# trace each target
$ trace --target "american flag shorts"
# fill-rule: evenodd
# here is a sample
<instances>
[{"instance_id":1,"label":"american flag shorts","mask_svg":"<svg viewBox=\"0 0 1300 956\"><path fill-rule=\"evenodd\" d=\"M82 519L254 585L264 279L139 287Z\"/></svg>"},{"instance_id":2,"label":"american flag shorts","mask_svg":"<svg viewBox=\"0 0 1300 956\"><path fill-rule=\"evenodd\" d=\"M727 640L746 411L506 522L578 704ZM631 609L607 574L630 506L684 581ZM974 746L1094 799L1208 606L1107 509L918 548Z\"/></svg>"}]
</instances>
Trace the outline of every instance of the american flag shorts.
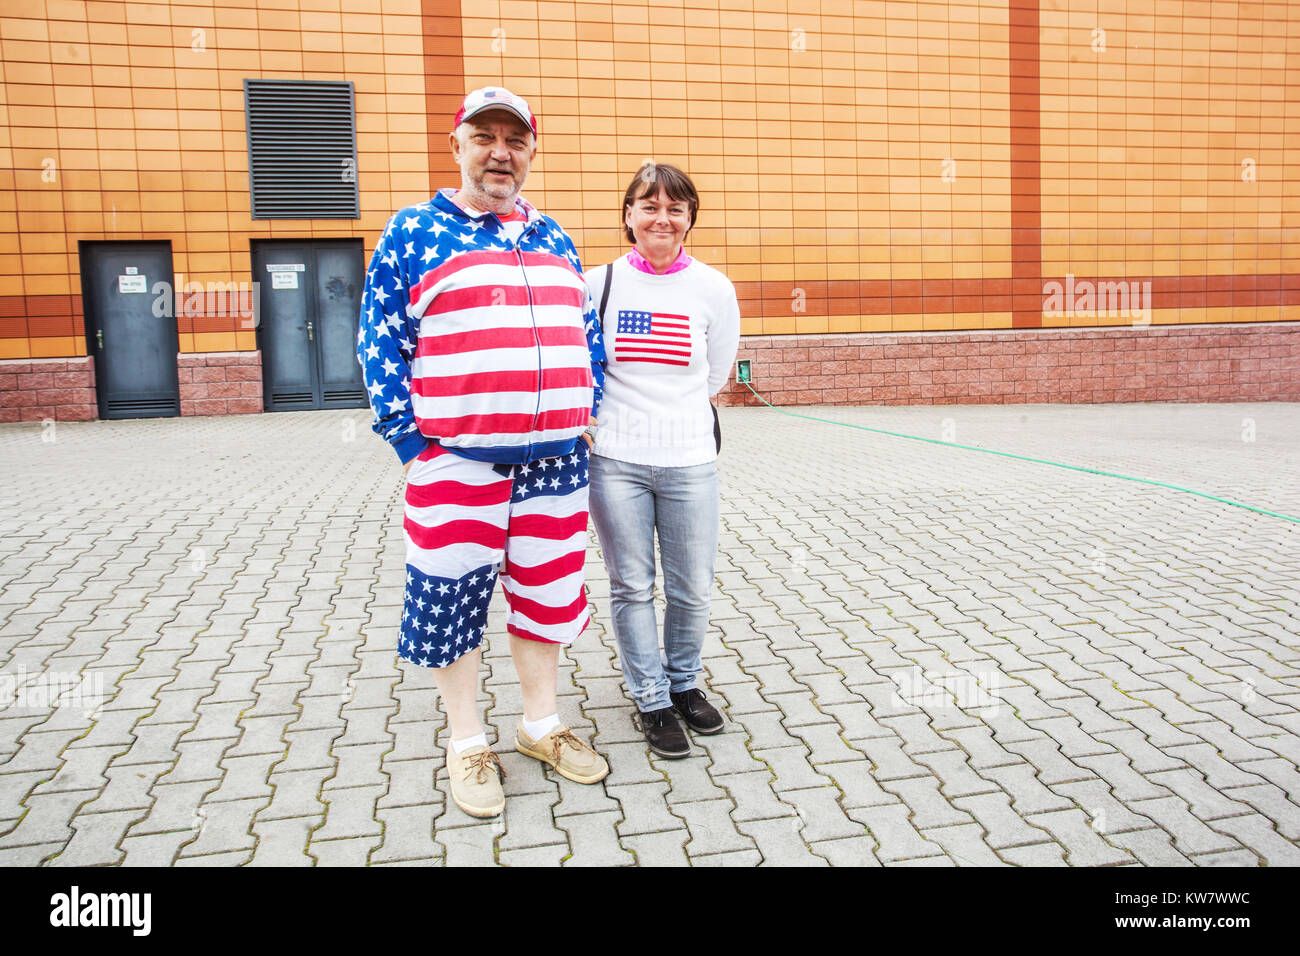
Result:
<instances>
[{"instance_id":1,"label":"american flag shorts","mask_svg":"<svg viewBox=\"0 0 1300 956\"><path fill-rule=\"evenodd\" d=\"M588 448L581 439L571 454L513 466L469 460L433 444L415 460L407 474L404 520L407 573L399 647L400 657L422 667L445 667L482 642L495 581L499 575L508 608L507 631L522 638L569 645L590 621L583 576L588 524Z\"/></svg>"}]
</instances>

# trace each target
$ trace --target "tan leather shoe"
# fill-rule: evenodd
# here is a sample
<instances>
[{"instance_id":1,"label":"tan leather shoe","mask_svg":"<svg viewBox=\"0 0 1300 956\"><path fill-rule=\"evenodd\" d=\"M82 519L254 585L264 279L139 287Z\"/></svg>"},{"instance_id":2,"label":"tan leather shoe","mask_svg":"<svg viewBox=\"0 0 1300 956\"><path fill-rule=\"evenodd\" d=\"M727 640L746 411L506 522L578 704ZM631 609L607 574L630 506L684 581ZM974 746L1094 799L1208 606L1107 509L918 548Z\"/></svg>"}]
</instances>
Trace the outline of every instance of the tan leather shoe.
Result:
<instances>
[{"instance_id":1,"label":"tan leather shoe","mask_svg":"<svg viewBox=\"0 0 1300 956\"><path fill-rule=\"evenodd\" d=\"M564 777L575 782L585 784L599 782L609 773L609 767L604 759L563 725L552 731L536 742L528 736L521 724L517 731L516 748L519 752L549 764Z\"/></svg>"},{"instance_id":2,"label":"tan leather shoe","mask_svg":"<svg viewBox=\"0 0 1300 956\"><path fill-rule=\"evenodd\" d=\"M501 783L505 770L495 752L485 746L471 748L462 754L457 754L450 742L447 747L447 765L452 799L468 815L479 818L490 818L500 815L504 808L505 798Z\"/></svg>"}]
</instances>

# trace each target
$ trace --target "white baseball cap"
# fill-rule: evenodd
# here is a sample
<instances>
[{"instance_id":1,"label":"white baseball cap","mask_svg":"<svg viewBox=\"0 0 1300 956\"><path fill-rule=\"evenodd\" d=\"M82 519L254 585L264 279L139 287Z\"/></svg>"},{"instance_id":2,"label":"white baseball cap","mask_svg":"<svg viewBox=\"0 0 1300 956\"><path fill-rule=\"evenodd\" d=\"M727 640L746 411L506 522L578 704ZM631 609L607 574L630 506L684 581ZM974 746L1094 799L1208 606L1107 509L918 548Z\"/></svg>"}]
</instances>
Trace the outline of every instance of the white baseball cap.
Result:
<instances>
[{"instance_id":1,"label":"white baseball cap","mask_svg":"<svg viewBox=\"0 0 1300 956\"><path fill-rule=\"evenodd\" d=\"M502 87L485 87L471 92L466 96L454 119L453 129L475 115L489 109L500 108L509 110L521 119L533 132L534 136L538 136L538 123L525 100Z\"/></svg>"}]
</instances>

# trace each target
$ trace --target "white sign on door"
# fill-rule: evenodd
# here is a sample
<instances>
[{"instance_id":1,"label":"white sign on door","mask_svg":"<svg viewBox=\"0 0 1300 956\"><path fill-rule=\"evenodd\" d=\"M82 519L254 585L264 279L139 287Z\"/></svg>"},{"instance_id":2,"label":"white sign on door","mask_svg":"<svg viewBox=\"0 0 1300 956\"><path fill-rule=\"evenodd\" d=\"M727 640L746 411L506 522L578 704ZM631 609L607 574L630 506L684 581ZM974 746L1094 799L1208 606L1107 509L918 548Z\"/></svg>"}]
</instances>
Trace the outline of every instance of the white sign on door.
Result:
<instances>
[{"instance_id":1,"label":"white sign on door","mask_svg":"<svg viewBox=\"0 0 1300 956\"><path fill-rule=\"evenodd\" d=\"M118 275L118 289L119 293L148 293L147 276L143 275Z\"/></svg>"},{"instance_id":2,"label":"white sign on door","mask_svg":"<svg viewBox=\"0 0 1300 956\"><path fill-rule=\"evenodd\" d=\"M276 271L271 274L273 289L295 289L299 288L298 277L298 272L286 272Z\"/></svg>"}]
</instances>

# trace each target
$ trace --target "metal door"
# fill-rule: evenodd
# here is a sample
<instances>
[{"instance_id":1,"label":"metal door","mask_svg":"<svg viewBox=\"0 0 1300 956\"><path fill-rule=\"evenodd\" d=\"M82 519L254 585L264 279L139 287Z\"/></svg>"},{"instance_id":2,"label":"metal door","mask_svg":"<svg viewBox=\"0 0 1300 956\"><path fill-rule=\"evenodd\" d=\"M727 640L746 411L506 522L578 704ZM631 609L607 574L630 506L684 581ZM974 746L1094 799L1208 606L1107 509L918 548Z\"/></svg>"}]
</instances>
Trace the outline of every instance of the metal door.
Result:
<instances>
[{"instance_id":1,"label":"metal door","mask_svg":"<svg viewBox=\"0 0 1300 956\"><path fill-rule=\"evenodd\" d=\"M341 243L317 243L314 248L316 313L318 318L316 342L322 408L368 407L369 402L356 352L359 314L366 261L362 241Z\"/></svg>"},{"instance_id":2,"label":"metal door","mask_svg":"<svg viewBox=\"0 0 1300 956\"><path fill-rule=\"evenodd\" d=\"M178 367L179 335L171 307L173 275L172 254L170 242L142 241L83 241L79 243L82 288L88 353L93 356L99 418L118 419L180 416Z\"/></svg>"},{"instance_id":3,"label":"metal door","mask_svg":"<svg viewBox=\"0 0 1300 956\"><path fill-rule=\"evenodd\" d=\"M259 345L263 356L263 391L267 411L333 408L363 408L369 405L355 351L358 317L365 266L363 243L359 240L318 240L314 241L263 241L254 243L252 259L255 281L259 283L260 299Z\"/></svg>"}]
</instances>

